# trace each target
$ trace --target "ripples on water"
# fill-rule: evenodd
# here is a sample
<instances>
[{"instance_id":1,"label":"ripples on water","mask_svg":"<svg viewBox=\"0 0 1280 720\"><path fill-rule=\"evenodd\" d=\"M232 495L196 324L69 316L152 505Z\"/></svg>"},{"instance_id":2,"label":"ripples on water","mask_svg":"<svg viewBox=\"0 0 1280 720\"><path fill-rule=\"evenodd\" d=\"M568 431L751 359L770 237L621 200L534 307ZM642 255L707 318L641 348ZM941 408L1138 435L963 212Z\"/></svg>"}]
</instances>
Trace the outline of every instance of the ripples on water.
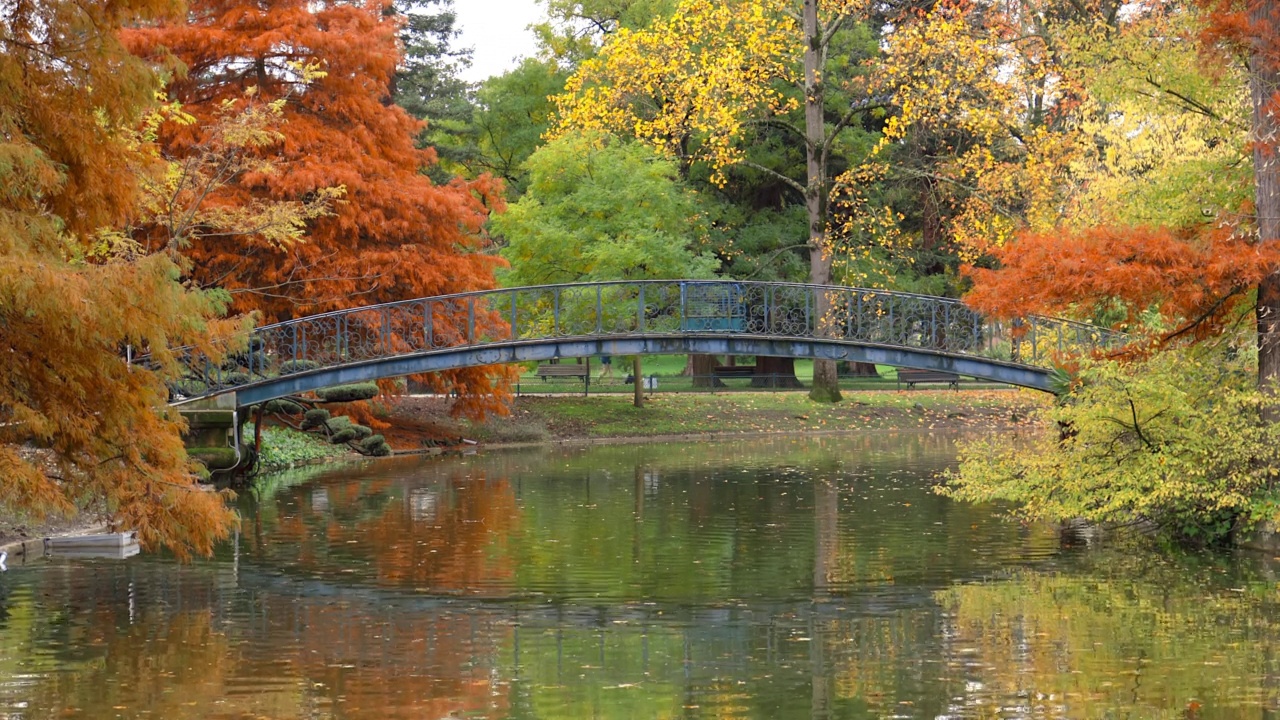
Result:
<instances>
[{"instance_id":1,"label":"ripples on water","mask_svg":"<svg viewBox=\"0 0 1280 720\"><path fill-rule=\"evenodd\" d=\"M212 559L183 567L156 555L119 562L53 562L0 574L0 718L499 718L1266 717L1277 708L1277 599L1271 565L1251 556L1171 556L1133 550L1063 549L1055 532L1005 521L992 509L955 504L929 492L935 475L954 455L949 437L921 434L532 451L427 461L397 460L276 479L243 504L243 532Z\"/></svg>"}]
</instances>

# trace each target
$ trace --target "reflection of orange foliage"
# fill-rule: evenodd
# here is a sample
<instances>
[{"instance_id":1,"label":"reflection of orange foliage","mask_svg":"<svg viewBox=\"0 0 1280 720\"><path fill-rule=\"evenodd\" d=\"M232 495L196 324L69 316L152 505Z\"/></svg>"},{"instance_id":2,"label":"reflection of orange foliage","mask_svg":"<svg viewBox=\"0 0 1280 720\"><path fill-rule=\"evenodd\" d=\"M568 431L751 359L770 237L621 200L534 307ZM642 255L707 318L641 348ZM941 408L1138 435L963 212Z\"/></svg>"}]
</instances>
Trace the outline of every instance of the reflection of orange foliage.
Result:
<instances>
[{"instance_id":1,"label":"reflection of orange foliage","mask_svg":"<svg viewBox=\"0 0 1280 720\"><path fill-rule=\"evenodd\" d=\"M309 485L311 493L324 493L328 509L318 510L303 501L295 513L283 515L270 531L269 547L259 549L276 556L283 552L294 555L289 561L301 568L348 572L354 567L372 567L377 583L451 594L486 594L485 587L508 586L514 577L514 565L506 546L519 521L519 510L510 483L481 476L466 477L460 468L454 478L422 486L403 485L387 480ZM371 498L397 495L396 499L367 517L361 514L361 506ZM345 560L327 560L340 553ZM337 568L338 561L351 565ZM336 566L325 567L327 561Z\"/></svg>"},{"instance_id":2,"label":"reflection of orange foliage","mask_svg":"<svg viewBox=\"0 0 1280 720\"><path fill-rule=\"evenodd\" d=\"M288 595L259 594L250 623L245 616L230 626L220 614L225 577L195 573L174 578L160 606L188 608L178 613L145 603L131 615L123 598L91 595L91 585L59 587L52 582L42 590L60 607L81 608L66 640L81 659L63 658L57 672L44 673L31 691L31 705L45 713L93 717L117 716L119 708L172 719L266 718L287 720L316 717L315 706L325 704L341 710L339 716L352 719L439 718L455 713L503 716L509 707L506 693L495 693L490 674L501 650L510 640L510 626L502 616L471 610L461 616L440 608L420 610Z\"/></svg>"},{"instance_id":3,"label":"reflection of orange foliage","mask_svg":"<svg viewBox=\"0 0 1280 720\"><path fill-rule=\"evenodd\" d=\"M514 567L505 544L518 523L519 512L512 489L505 480L489 480L483 477L456 477L437 488L422 488L438 494L430 512L412 506L415 501L423 502L431 496L408 496L404 505L391 508L361 532L367 541L380 550L374 560L380 580L440 591L463 593L483 593L483 587L497 583L508 584L514 577Z\"/></svg>"},{"instance_id":4,"label":"reflection of orange foliage","mask_svg":"<svg viewBox=\"0 0 1280 720\"><path fill-rule=\"evenodd\" d=\"M964 300L977 309L1005 319L1031 314L1057 315L1069 312L1087 316L1113 309L1114 300L1123 302L1126 322L1134 322L1138 315L1154 307L1169 321L1181 326L1200 320L1194 331L1202 335L1221 327L1243 292L1254 286L1270 269L1280 264L1280 248L1273 243L1261 247L1232 234L1227 227L1194 236L1157 228L1098 227L1073 233L1051 234L1025 234L993 252L1003 267L993 270L969 267L964 270L976 284Z\"/></svg>"},{"instance_id":5,"label":"reflection of orange foliage","mask_svg":"<svg viewBox=\"0 0 1280 720\"><path fill-rule=\"evenodd\" d=\"M472 612L467 622L446 611L379 613L377 608L360 607L349 603L311 603L298 610L285 601L274 610L295 617L305 631L289 639L297 642L290 658L299 676L307 677L318 695L340 700L344 718L436 718L449 716L450 712L506 714L507 700L505 693L494 695L488 668L496 662L496 656L509 637L510 626L491 616Z\"/></svg>"}]
</instances>

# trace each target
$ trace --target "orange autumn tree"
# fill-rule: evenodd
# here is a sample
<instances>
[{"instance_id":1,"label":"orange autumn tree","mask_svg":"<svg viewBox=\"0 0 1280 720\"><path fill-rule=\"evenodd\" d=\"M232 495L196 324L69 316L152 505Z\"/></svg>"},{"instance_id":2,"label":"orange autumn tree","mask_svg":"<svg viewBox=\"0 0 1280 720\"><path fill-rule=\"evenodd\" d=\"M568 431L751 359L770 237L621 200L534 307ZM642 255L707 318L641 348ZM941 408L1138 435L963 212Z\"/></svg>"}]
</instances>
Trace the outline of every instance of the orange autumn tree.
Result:
<instances>
[{"instance_id":1,"label":"orange autumn tree","mask_svg":"<svg viewBox=\"0 0 1280 720\"><path fill-rule=\"evenodd\" d=\"M198 489L180 437L182 419L167 409L168 394L163 381L178 374L171 347L206 343L239 328L238 323L218 320L225 308L216 296L177 283L184 262L167 247L149 254L120 235L140 206L140 180L160 170L136 129L153 102L158 78L119 44L117 29L177 9L170 0L68 1L7 4L0 20L0 354L0 510L10 517L72 511L78 504L106 514L116 525L137 531L146 545L166 544L178 553L207 552L236 522L220 495ZM159 372L127 364L128 348L154 348Z\"/></svg>"},{"instance_id":2,"label":"orange autumn tree","mask_svg":"<svg viewBox=\"0 0 1280 720\"><path fill-rule=\"evenodd\" d=\"M976 285L964 300L977 309L997 317L1014 318L1029 314L1068 315L1096 319L1110 316L1134 330L1145 313L1158 312L1169 338L1188 334L1199 338L1220 331L1225 320L1239 315L1243 305L1251 300L1249 293L1280 261L1280 247L1259 245L1223 226L1207 232L1175 231L1164 228L1103 226L1081 230L1050 233L1027 233L992 251L1000 269L964 268Z\"/></svg>"},{"instance_id":3,"label":"orange autumn tree","mask_svg":"<svg viewBox=\"0 0 1280 720\"><path fill-rule=\"evenodd\" d=\"M187 250L196 283L230 290L236 311L257 311L264 323L370 304L495 287L493 271L501 260L485 252L490 244L482 228L490 210L501 203L498 184L488 178L438 186L419 171L436 161L434 152L413 146L422 125L390 102L390 83L401 57L396 35L401 23L388 0L353 3L271 0L254 4L235 0L197 0L191 3L188 22L165 24L126 32L125 40L134 51L174 71L168 92L186 111L203 120L214 116L225 101L240 98L251 88L266 101L288 96L279 143L270 149L275 172L243 174L212 201L242 204L253 198L304 201L337 188L344 195L327 216L313 220L304 242L284 245L249 236L209 236L195 240ZM478 368L440 373L427 380L438 390L457 390L461 397L454 410L475 414L498 409L510 376L502 370ZM163 141L174 155L196 152L204 140L200 124L168 128ZM299 68L321 67L324 76L307 83Z\"/></svg>"}]
</instances>

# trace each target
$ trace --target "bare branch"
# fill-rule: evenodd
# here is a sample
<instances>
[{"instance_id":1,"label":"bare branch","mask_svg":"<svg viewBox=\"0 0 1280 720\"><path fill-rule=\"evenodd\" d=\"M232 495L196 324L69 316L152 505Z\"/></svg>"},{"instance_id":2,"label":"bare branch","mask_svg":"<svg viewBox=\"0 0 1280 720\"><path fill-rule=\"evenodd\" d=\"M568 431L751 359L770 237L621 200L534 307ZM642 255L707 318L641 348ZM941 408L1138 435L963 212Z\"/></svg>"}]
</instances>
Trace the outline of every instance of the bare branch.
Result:
<instances>
[{"instance_id":1,"label":"bare branch","mask_svg":"<svg viewBox=\"0 0 1280 720\"><path fill-rule=\"evenodd\" d=\"M771 176L787 185L803 195L805 192L805 186L789 176L784 175L770 168L748 160L741 160L739 164L752 168Z\"/></svg>"}]
</instances>

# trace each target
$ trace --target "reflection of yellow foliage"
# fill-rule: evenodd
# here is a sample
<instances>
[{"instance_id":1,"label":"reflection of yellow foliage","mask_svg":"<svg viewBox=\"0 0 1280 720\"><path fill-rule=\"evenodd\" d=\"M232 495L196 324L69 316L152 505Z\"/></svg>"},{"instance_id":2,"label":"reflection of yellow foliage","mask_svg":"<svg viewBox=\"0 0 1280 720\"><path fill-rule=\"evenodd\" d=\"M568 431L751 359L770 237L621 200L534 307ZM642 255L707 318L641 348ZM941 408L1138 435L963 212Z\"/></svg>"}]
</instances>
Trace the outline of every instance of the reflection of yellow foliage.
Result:
<instances>
[{"instance_id":1,"label":"reflection of yellow foliage","mask_svg":"<svg viewBox=\"0 0 1280 720\"><path fill-rule=\"evenodd\" d=\"M1037 717L1109 717L1180 718L1193 701L1213 710L1213 718L1256 717L1258 704L1275 701L1274 690L1267 687L1270 647L1280 639L1280 627L1265 619L1271 614L1263 608L1277 601L1274 588L1240 591L1205 587L1190 576L1149 577L1173 573L1167 569L1144 568L1132 576L1146 575L1140 581L1113 580L1114 566L1131 567L1135 563L1112 557L1111 572L1085 576L1024 572L1005 582L960 586L938 593L938 600L954 618L948 655L974 676L964 697L966 710L998 706L1012 697L1029 697L1038 708ZM1237 634L1247 624L1247 636Z\"/></svg>"}]
</instances>

